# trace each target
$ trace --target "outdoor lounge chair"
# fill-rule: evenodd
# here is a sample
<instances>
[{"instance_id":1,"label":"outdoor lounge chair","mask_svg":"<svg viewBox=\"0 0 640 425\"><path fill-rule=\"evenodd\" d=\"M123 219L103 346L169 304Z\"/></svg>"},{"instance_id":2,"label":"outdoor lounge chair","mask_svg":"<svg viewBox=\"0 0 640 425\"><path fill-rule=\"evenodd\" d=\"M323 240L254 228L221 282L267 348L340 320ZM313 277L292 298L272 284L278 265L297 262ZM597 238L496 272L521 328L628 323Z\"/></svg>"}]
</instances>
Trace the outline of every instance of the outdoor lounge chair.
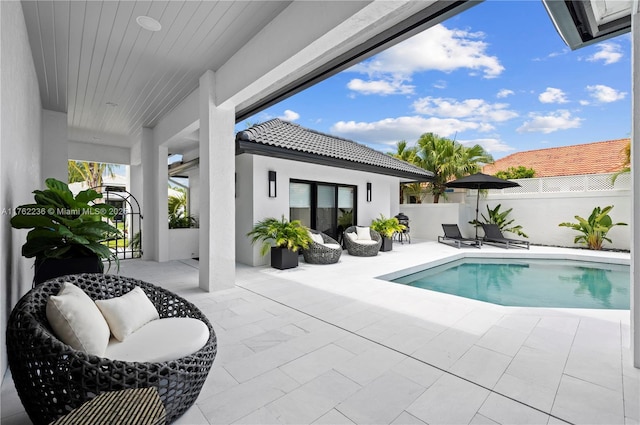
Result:
<instances>
[{"instance_id":1,"label":"outdoor lounge chair","mask_svg":"<svg viewBox=\"0 0 640 425\"><path fill-rule=\"evenodd\" d=\"M457 224L441 224L444 232L444 236L438 236L438 242L449 245L454 246L459 249L462 246L470 246L480 248L482 244L482 241L471 238L466 238L462 236L459 228Z\"/></svg>"},{"instance_id":2,"label":"outdoor lounge chair","mask_svg":"<svg viewBox=\"0 0 640 425\"><path fill-rule=\"evenodd\" d=\"M482 223L482 225L485 235L483 239L485 243L503 246L508 249L511 247L516 247L529 249L530 242L525 240L508 238L504 237L500 229L497 224L492 224Z\"/></svg>"},{"instance_id":3,"label":"outdoor lounge chair","mask_svg":"<svg viewBox=\"0 0 640 425\"><path fill-rule=\"evenodd\" d=\"M378 255L378 253L382 244L382 238L379 233L367 227L351 226L345 230L345 235L344 240L348 254L354 256L369 257ZM366 237L360 238L357 228L360 227L360 233L366 234L368 229L369 238Z\"/></svg>"},{"instance_id":4,"label":"outdoor lounge chair","mask_svg":"<svg viewBox=\"0 0 640 425\"><path fill-rule=\"evenodd\" d=\"M309 231L312 236L312 241L307 248L302 250L302 252L305 262L311 264L330 264L337 263L341 256L343 250L341 245L335 240L329 236L321 232L315 230L309 229Z\"/></svg>"}]
</instances>

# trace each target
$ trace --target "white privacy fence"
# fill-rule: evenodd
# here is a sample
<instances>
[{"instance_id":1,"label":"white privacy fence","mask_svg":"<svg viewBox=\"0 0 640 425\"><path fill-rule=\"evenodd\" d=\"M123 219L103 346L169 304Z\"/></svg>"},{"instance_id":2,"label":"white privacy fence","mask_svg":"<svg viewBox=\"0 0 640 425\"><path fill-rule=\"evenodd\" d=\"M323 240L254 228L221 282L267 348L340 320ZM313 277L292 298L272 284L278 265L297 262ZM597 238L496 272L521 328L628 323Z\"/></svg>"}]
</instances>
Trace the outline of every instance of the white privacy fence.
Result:
<instances>
[{"instance_id":1,"label":"white privacy fence","mask_svg":"<svg viewBox=\"0 0 640 425\"><path fill-rule=\"evenodd\" d=\"M613 185L612 174L589 175L525 179L516 180L522 187L483 191L480 195L479 213L487 217L487 205L491 208L501 205L500 212L512 208L509 219L522 226L532 244L577 247L572 241L579 233L569 228L557 226L562 222L576 222L575 215L588 218L595 206L604 207L610 205L615 206L610 214L614 222L631 223L631 183L629 174L620 174ZM434 240L442 233L441 223L457 223L465 236L473 237L475 230L469 223L475 216L476 190L463 191L459 196L450 196L448 201L437 204L401 204L399 210L409 216L412 237L421 239ZM605 242L604 248L630 249L630 239L631 231L629 226L615 226L608 235L612 240L612 244ZM507 232L507 237L519 237ZM462 199L458 204L451 201Z\"/></svg>"}]
</instances>

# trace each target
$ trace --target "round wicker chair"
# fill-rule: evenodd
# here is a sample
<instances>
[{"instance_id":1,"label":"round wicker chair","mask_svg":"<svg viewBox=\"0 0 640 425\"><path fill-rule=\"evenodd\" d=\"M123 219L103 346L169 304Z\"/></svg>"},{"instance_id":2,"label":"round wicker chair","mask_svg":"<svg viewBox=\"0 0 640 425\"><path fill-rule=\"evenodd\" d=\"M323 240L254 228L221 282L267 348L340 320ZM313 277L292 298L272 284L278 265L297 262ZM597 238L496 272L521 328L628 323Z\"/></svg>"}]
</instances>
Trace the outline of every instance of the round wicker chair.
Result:
<instances>
[{"instance_id":1,"label":"round wicker chair","mask_svg":"<svg viewBox=\"0 0 640 425\"><path fill-rule=\"evenodd\" d=\"M17 392L28 415L34 424L47 424L64 415L102 393L132 388L156 387L167 413L167 423L171 423L193 405L206 379L217 352L217 339L211 324L198 308L186 300L169 291L149 283L126 277L98 274L80 274L65 276L47 281L34 288L21 298L12 311L7 326L7 351L9 364ZM123 295L137 286L141 287L155 306L161 318L170 317L189 317L199 319L207 325L210 335L206 345L194 354L176 360L159 363L126 362L97 357L74 349L60 341L54 334L47 321L45 311L49 295L56 295L62 282L70 282L82 289L93 299L107 299Z\"/></svg>"},{"instance_id":2,"label":"round wicker chair","mask_svg":"<svg viewBox=\"0 0 640 425\"><path fill-rule=\"evenodd\" d=\"M342 248L338 242L329 236L321 232L309 228L309 232L321 235L325 244L334 244L338 246L338 248L329 247L312 241L309 245L307 249L303 249L302 252L305 262L312 264L333 264L338 262L342 253Z\"/></svg>"},{"instance_id":3,"label":"round wicker chair","mask_svg":"<svg viewBox=\"0 0 640 425\"><path fill-rule=\"evenodd\" d=\"M379 233L371 229L370 230L371 239L378 243L372 244L362 244L352 240L346 234L356 232L356 226L351 226L345 230L345 238L344 236L345 245L349 254L355 256L377 256L382 244L382 238Z\"/></svg>"}]
</instances>

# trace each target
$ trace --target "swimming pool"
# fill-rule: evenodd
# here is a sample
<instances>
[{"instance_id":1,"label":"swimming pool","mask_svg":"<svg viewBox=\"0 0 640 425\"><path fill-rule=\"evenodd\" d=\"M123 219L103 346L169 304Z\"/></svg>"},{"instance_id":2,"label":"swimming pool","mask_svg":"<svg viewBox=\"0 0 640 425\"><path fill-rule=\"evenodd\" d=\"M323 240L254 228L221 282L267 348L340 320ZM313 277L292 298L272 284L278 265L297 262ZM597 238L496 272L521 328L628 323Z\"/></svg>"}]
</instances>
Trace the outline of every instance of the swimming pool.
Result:
<instances>
[{"instance_id":1,"label":"swimming pool","mask_svg":"<svg viewBox=\"0 0 640 425\"><path fill-rule=\"evenodd\" d=\"M393 282L506 306L606 309L630 309L630 269L628 265L609 264L570 260L536 259L465 258L390 280Z\"/></svg>"}]
</instances>

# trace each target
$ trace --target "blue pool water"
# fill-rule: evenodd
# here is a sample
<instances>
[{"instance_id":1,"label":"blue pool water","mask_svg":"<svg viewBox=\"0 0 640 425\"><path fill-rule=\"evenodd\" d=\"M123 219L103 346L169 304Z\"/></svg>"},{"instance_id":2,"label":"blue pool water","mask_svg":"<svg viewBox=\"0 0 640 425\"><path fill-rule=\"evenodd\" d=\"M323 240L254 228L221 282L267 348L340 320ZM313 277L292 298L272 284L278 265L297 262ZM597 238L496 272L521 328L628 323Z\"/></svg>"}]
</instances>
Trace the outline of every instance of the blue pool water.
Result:
<instances>
[{"instance_id":1,"label":"blue pool water","mask_svg":"<svg viewBox=\"0 0 640 425\"><path fill-rule=\"evenodd\" d=\"M507 306L607 309L630 309L630 266L567 260L558 260L466 258L394 279L393 282Z\"/></svg>"}]
</instances>

